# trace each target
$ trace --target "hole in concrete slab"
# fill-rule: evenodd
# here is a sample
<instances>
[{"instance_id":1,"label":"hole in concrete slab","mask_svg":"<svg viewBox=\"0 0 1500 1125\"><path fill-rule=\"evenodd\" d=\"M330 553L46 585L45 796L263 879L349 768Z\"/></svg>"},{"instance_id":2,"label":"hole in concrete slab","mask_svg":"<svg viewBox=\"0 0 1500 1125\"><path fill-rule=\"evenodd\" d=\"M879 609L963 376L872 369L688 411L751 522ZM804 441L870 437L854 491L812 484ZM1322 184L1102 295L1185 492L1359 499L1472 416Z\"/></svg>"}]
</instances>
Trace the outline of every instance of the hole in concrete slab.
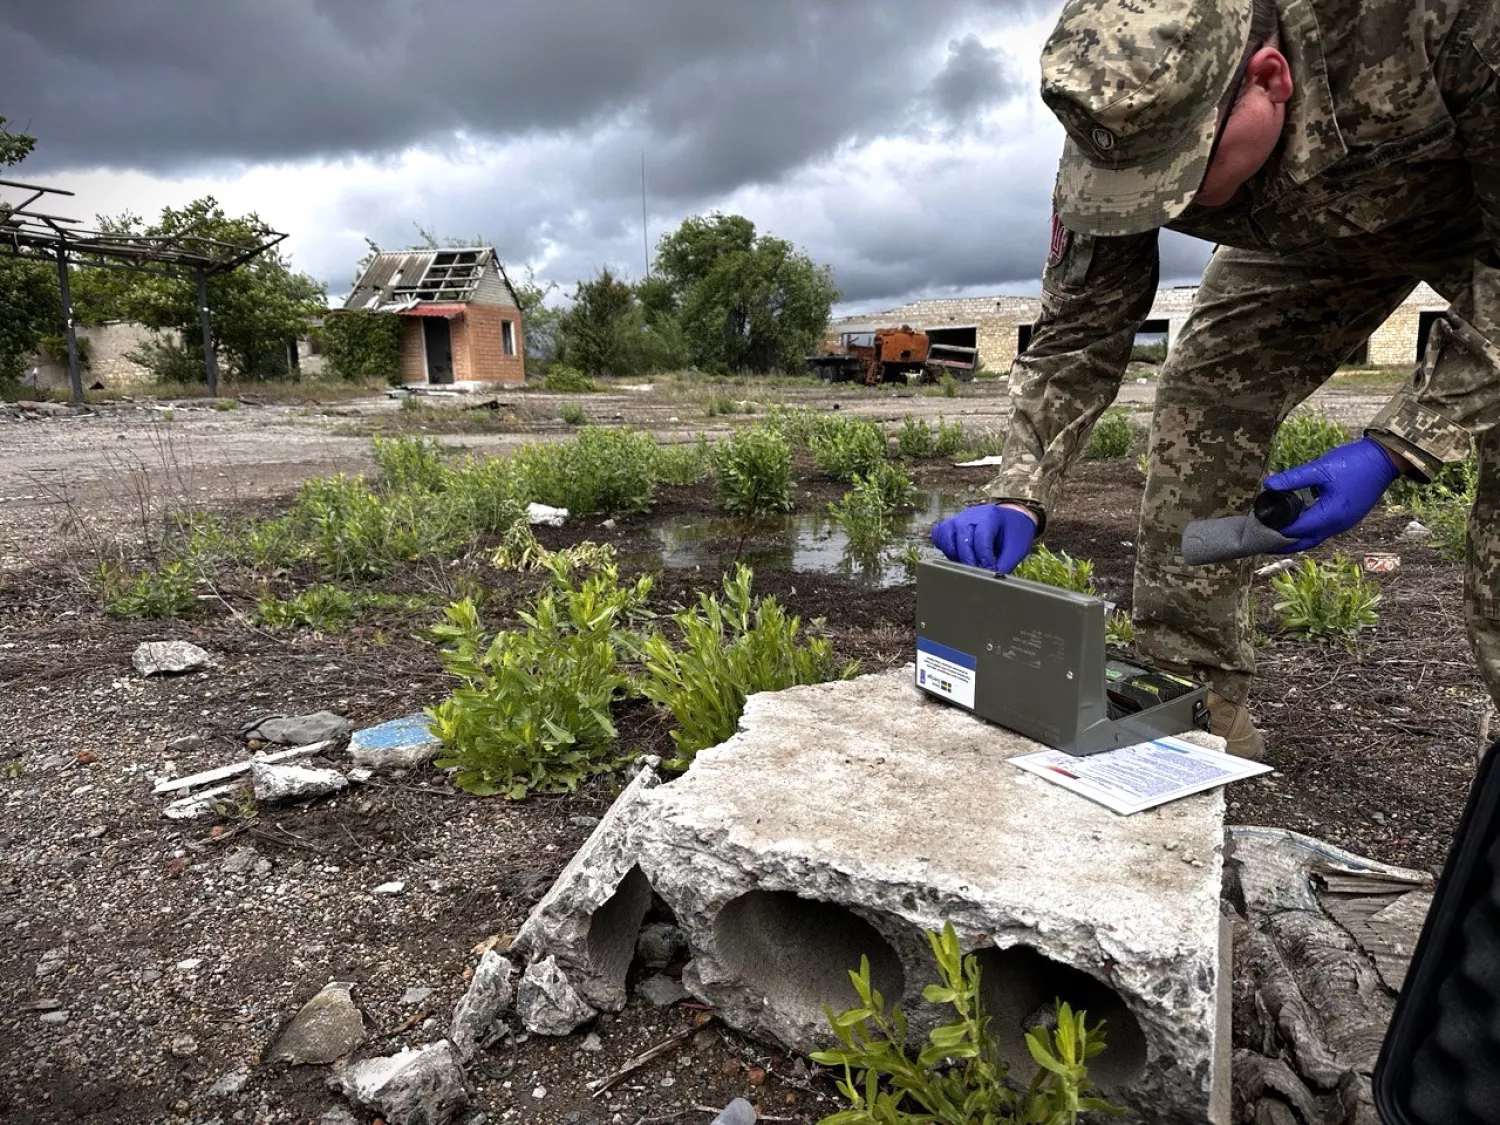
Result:
<instances>
[{"instance_id":1,"label":"hole in concrete slab","mask_svg":"<svg viewBox=\"0 0 1500 1125\"><path fill-rule=\"evenodd\" d=\"M1086 1012L1090 1027L1104 1020L1105 1051L1090 1061L1090 1075L1103 1091L1116 1090L1134 1083L1145 1072L1146 1044L1139 1023L1115 991L1086 972L1051 959L1029 947L1017 946L1004 950L988 948L976 953L981 971L981 1000L991 1018L991 1027L1001 1053L1012 1066L1015 1077L1029 1076L1035 1067L1024 1041L1024 1034L1042 1020L1056 1027L1054 1002L1058 999Z\"/></svg>"},{"instance_id":2,"label":"hole in concrete slab","mask_svg":"<svg viewBox=\"0 0 1500 1125\"><path fill-rule=\"evenodd\" d=\"M620 985L624 984L643 922L652 901L653 892L649 882L639 867L633 866L624 877L615 892L591 917L587 939L587 952L594 969L601 977Z\"/></svg>"},{"instance_id":3,"label":"hole in concrete slab","mask_svg":"<svg viewBox=\"0 0 1500 1125\"><path fill-rule=\"evenodd\" d=\"M752 891L728 903L715 918L714 931L722 963L746 985L764 996L769 1006L803 1024L826 1025L825 1005L837 1011L854 1006L858 1001L847 974L859 967L862 954L870 958L872 983L890 1003L899 999L904 989L904 974L897 954L872 926L844 906L805 899L788 892Z\"/></svg>"}]
</instances>

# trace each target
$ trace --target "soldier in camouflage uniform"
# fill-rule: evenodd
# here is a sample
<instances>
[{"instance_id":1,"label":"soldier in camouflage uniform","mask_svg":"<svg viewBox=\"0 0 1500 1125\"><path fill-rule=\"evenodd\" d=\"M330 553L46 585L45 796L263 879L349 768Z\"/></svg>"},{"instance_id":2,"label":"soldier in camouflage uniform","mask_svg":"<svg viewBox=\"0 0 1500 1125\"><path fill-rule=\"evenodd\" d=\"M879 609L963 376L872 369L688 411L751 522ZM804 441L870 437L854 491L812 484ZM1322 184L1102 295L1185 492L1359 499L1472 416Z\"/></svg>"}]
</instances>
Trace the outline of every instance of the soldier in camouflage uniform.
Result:
<instances>
[{"instance_id":1,"label":"soldier in camouflage uniform","mask_svg":"<svg viewBox=\"0 0 1500 1125\"><path fill-rule=\"evenodd\" d=\"M951 558L1008 571L1026 554L1058 500L1063 476L1114 395L1158 286L1158 228L1167 227L1216 242L1190 315L1160 372L1139 533L1133 604L1140 646L1149 658L1209 683L1213 727L1239 755L1259 756L1263 744L1244 706L1253 669L1248 561L1189 568L1180 556L1180 534L1189 520L1242 513L1262 487L1318 486L1319 500L1288 530L1304 550L1358 523L1400 474L1422 480L1476 448L1479 492L1470 518L1464 605L1471 643L1491 695L1500 700L1500 129L1500 0L1068 0L1043 53L1042 97L1066 128L1040 318L1010 377L1015 410L992 500L934 526L933 539ZM1274 431L1422 281L1451 302L1413 376L1376 415L1361 439L1301 468L1263 481Z\"/></svg>"}]
</instances>

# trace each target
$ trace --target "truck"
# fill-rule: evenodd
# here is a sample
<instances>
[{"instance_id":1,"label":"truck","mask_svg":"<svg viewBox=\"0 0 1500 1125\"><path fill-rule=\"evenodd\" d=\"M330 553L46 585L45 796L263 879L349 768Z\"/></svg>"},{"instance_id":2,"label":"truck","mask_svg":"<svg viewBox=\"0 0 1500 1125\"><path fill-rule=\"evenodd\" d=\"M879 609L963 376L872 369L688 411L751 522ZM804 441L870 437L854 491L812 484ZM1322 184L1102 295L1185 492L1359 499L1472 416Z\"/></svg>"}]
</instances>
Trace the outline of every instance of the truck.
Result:
<instances>
[{"instance_id":1,"label":"truck","mask_svg":"<svg viewBox=\"0 0 1500 1125\"><path fill-rule=\"evenodd\" d=\"M977 349L932 342L927 333L903 325L863 333L847 334L842 337L841 349L807 357L806 363L820 379L829 382L859 382L868 385L887 383L936 383L949 374L961 381L972 380L977 364Z\"/></svg>"}]
</instances>

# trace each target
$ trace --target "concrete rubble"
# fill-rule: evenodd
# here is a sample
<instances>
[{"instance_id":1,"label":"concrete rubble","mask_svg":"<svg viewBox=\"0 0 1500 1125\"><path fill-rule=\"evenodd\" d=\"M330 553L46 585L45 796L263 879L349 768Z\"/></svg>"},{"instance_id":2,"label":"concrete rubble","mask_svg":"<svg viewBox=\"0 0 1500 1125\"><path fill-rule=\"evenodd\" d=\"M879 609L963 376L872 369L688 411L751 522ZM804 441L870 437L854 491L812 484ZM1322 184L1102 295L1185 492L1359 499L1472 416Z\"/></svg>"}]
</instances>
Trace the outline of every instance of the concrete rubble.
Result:
<instances>
[{"instance_id":1,"label":"concrete rubble","mask_svg":"<svg viewBox=\"0 0 1500 1125\"><path fill-rule=\"evenodd\" d=\"M556 528L563 526L569 515L568 509L555 507L531 501L528 505L528 524L535 526L544 526Z\"/></svg>"},{"instance_id":2,"label":"concrete rubble","mask_svg":"<svg viewBox=\"0 0 1500 1125\"><path fill-rule=\"evenodd\" d=\"M354 723L350 719L325 710L302 716L269 716L252 721L241 728L241 737L247 741L255 740L292 746L299 746L333 739L353 729Z\"/></svg>"},{"instance_id":3,"label":"concrete rubble","mask_svg":"<svg viewBox=\"0 0 1500 1125\"><path fill-rule=\"evenodd\" d=\"M341 1092L355 1105L381 1115L389 1125L447 1125L470 1103L463 1074L450 1042L443 1040L419 1049L404 1049L395 1055L368 1059L348 1066L328 1079L328 1086Z\"/></svg>"},{"instance_id":4,"label":"concrete rubble","mask_svg":"<svg viewBox=\"0 0 1500 1125\"><path fill-rule=\"evenodd\" d=\"M142 677L186 673L208 667L213 660L208 653L198 646L183 641L166 641L162 642L144 642L137 646L132 657L132 665Z\"/></svg>"},{"instance_id":5,"label":"concrete rubble","mask_svg":"<svg viewBox=\"0 0 1500 1125\"><path fill-rule=\"evenodd\" d=\"M579 995L552 956L527 966L518 989L516 1004L517 1012L527 1030L535 1034L557 1036L569 1034L598 1014Z\"/></svg>"},{"instance_id":6,"label":"concrete rubble","mask_svg":"<svg viewBox=\"0 0 1500 1125\"><path fill-rule=\"evenodd\" d=\"M425 715L413 714L354 732L351 736L348 749L349 755L356 763L374 768L407 769L421 766L437 758L443 743L429 730L429 721Z\"/></svg>"},{"instance_id":7,"label":"concrete rubble","mask_svg":"<svg viewBox=\"0 0 1500 1125\"><path fill-rule=\"evenodd\" d=\"M876 987L904 1008L917 1037L952 1015L921 996L936 976L925 934L951 921L965 949L979 954L988 1006L1004 1052L1022 1075L1034 1069L1022 1038L1059 996L1107 1023L1107 1048L1090 1069L1106 1094L1157 1125L1228 1121L1228 945L1220 915L1224 798L1217 790L1124 818L1010 765L1008 759L1043 747L919 694L910 668L756 696L747 701L739 735L698 755L692 771L665 785L648 769L626 790L526 922L511 951L526 960L519 1009L544 978L551 996L572 992L596 1011L617 1004L653 893L672 911L689 949L681 984L732 1027L800 1052L832 1044L824 1011L855 1006L847 974L867 954ZM581 1011L553 1020L526 1019L540 1034L566 1034L586 1021ZM1218 750L1223 740L1195 734L1191 739Z\"/></svg>"},{"instance_id":8,"label":"concrete rubble","mask_svg":"<svg viewBox=\"0 0 1500 1125\"><path fill-rule=\"evenodd\" d=\"M515 967L511 961L489 949L481 958L465 995L455 1009L450 1034L450 1039L461 1060L466 1062L483 1043L496 1022L511 1006L513 1000Z\"/></svg>"},{"instance_id":9,"label":"concrete rubble","mask_svg":"<svg viewBox=\"0 0 1500 1125\"><path fill-rule=\"evenodd\" d=\"M348 779L337 770L312 768L294 765L254 762L251 769L255 800L271 803L311 799L334 793L348 786Z\"/></svg>"}]
</instances>

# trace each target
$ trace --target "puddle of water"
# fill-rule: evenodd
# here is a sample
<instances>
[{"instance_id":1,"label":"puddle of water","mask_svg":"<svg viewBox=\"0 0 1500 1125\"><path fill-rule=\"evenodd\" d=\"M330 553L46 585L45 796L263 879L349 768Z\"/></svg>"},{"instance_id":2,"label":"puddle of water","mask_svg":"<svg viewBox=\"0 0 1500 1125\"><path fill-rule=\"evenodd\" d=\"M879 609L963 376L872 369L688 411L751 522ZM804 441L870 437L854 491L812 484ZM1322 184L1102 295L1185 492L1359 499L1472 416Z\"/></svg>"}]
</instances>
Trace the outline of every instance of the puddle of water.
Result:
<instances>
[{"instance_id":1,"label":"puddle of water","mask_svg":"<svg viewBox=\"0 0 1500 1125\"><path fill-rule=\"evenodd\" d=\"M850 552L847 538L829 516L826 507L757 521L745 537L738 559L754 569L774 568L797 572L838 574L860 583L882 588L906 583L915 579L901 559L911 544L920 547L924 555L936 554L927 536L930 525L975 502L950 493L919 492L916 509L907 514L905 526L885 551L873 559L858 558ZM695 517L666 519L653 527L658 550L638 561L671 569L701 568L718 573L731 565L745 524L728 517Z\"/></svg>"}]
</instances>

